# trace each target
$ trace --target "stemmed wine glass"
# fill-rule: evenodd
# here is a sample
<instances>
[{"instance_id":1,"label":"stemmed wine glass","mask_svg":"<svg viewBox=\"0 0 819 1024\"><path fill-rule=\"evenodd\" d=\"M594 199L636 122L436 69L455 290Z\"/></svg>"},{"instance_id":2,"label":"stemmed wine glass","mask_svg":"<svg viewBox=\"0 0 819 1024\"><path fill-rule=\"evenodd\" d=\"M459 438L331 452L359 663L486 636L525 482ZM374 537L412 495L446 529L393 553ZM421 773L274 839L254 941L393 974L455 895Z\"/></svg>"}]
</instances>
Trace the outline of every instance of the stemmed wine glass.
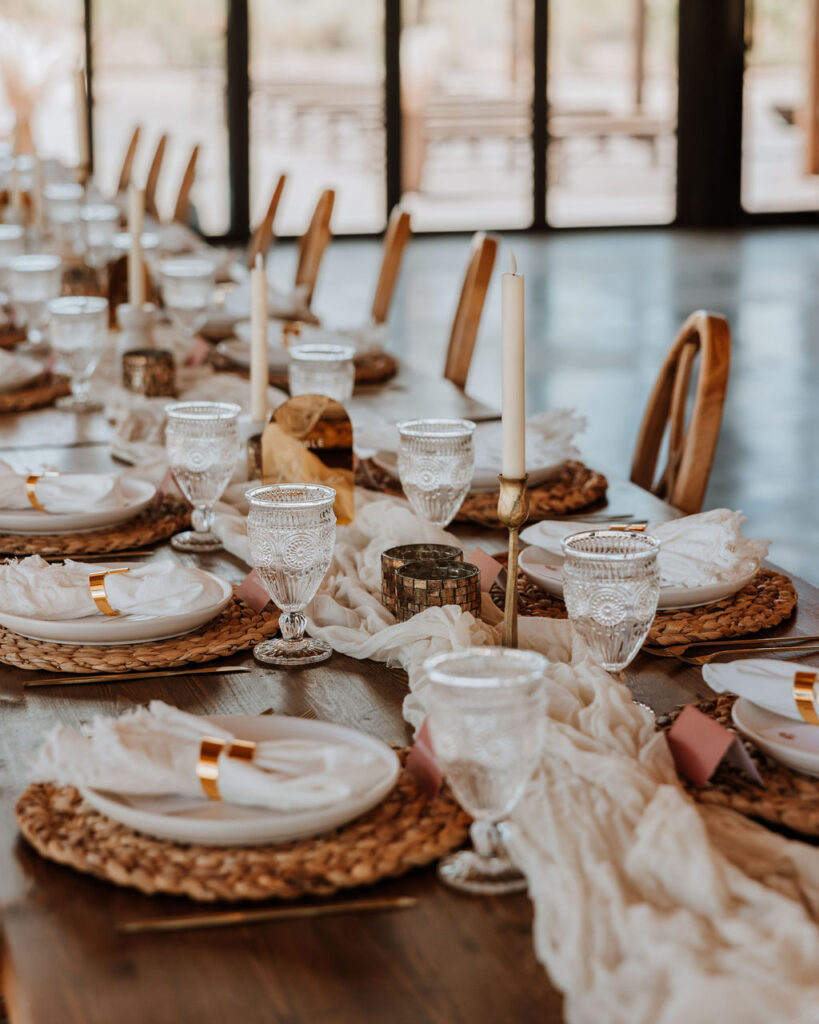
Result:
<instances>
[{"instance_id":1,"label":"stemmed wine glass","mask_svg":"<svg viewBox=\"0 0 819 1024\"><path fill-rule=\"evenodd\" d=\"M39 349L45 341L44 330L48 321L47 303L60 294L62 279L62 262L59 256L47 253L18 255L12 258L9 263L11 292L12 300L27 330L28 341L26 347L30 351Z\"/></svg>"},{"instance_id":2,"label":"stemmed wine glass","mask_svg":"<svg viewBox=\"0 0 819 1024\"><path fill-rule=\"evenodd\" d=\"M173 323L186 342L192 341L198 331L204 326L212 300L215 283L215 272L213 264L206 260L189 258L163 259L160 264L163 300Z\"/></svg>"},{"instance_id":3,"label":"stemmed wine glass","mask_svg":"<svg viewBox=\"0 0 819 1024\"><path fill-rule=\"evenodd\" d=\"M105 298L89 296L66 296L50 300L49 304L51 345L57 356L58 368L68 373L71 379L72 394L57 400L56 405L63 410L78 412L90 412L102 408L102 404L89 398L90 378L104 350L108 335L108 302Z\"/></svg>"},{"instance_id":4,"label":"stemmed wine glass","mask_svg":"<svg viewBox=\"0 0 819 1024\"><path fill-rule=\"evenodd\" d=\"M255 647L254 656L264 663L283 666L298 666L318 663L330 657L332 650L325 642L305 635L306 621L302 611L314 596L331 563L335 538L336 519L333 509L336 493L332 488L314 484L283 484L253 488L245 494L249 504L247 532L252 562L267 591L282 613L278 624L282 638L265 641Z\"/></svg>"},{"instance_id":5,"label":"stemmed wine glass","mask_svg":"<svg viewBox=\"0 0 819 1024\"><path fill-rule=\"evenodd\" d=\"M403 490L414 512L435 525L445 527L452 521L471 485L474 463L473 434L476 426L472 421L460 419L419 419L397 423L400 440L398 455L398 471Z\"/></svg>"},{"instance_id":6,"label":"stemmed wine glass","mask_svg":"<svg viewBox=\"0 0 819 1024\"><path fill-rule=\"evenodd\" d=\"M24 252L25 248L25 229L23 225L9 224L0 224L0 306L6 305L9 301L8 290L9 265L12 258Z\"/></svg>"},{"instance_id":7,"label":"stemmed wine glass","mask_svg":"<svg viewBox=\"0 0 819 1024\"><path fill-rule=\"evenodd\" d=\"M175 549L194 553L221 550L222 544L211 531L214 517L213 506L223 492L233 473L240 449L238 422L241 406L231 403L187 401L167 406L166 447L170 468L179 487L193 506L192 519L193 529L173 536L170 543Z\"/></svg>"},{"instance_id":8,"label":"stemmed wine glass","mask_svg":"<svg viewBox=\"0 0 819 1024\"><path fill-rule=\"evenodd\" d=\"M109 264L115 253L114 241L118 231L120 216L118 207L109 203L90 203L81 210L81 217L84 227L85 263L98 273Z\"/></svg>"},{"instance_id":9,"label":"stemmed wine glass","mask_svg":"<svg viewBox=\"0 0 819 1024\"><path fill-rule=\"evenodd\" d=\"M71 182L53 182L45 185L43 191L47 216L57 243L72 250L77 246L81 207L84 196L83 185Z\"/></svg>"},{"instance_id":10,"label":"stemmed wine glass","mask_svg":"<svg viewBox=\"0 0 819 1024\"><path fill-rule=\"evenodd\" d=\"M471 893L500 894L526 889L526 880L504 851L498 822L509 815L521 796L536 767L541 750L546 697L544 681L548 660L537 652L497 647L483 647L444 653L427 658L423 667L430 684L427 688L430 732L435 754L458 801L473 818L470 834L475 850L458 852L439 862L438 875L448 886Z\"/></svg>"}]
</instances>

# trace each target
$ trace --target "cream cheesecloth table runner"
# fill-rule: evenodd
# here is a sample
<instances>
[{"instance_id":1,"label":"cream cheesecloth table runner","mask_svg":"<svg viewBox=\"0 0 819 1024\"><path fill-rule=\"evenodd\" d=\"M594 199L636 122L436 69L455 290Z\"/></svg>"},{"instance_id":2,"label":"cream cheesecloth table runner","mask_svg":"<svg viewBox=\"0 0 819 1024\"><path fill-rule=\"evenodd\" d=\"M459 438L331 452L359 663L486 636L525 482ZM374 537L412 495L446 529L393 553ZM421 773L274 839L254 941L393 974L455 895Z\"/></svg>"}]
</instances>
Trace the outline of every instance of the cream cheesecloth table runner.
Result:
<instances>
[{"instance_id":1,"label":"cream cheesecloth table runner","mask_svg":"<svg viewBox=\"0 0 819 1024\"><path fill-rule=\"evenodd\" d=\"M650 712L634 703L627 688L592 662L564 620L520 619L520 644L543 651L554 663L550 671L543 757L510 826L510 851L526 873L535 910L534 939L537 954L564 998L568 1024L814 1024L819 1016L819 850L783 838L729 810L695 805L678 782L663 734L655 732ZM424 680L421 665L428 653L500 641L500 629L451 607L430 609L402 624L380 605L380 553L394 544L425 541L457 544L454 537L416 518L403 500L361 497L354 525L338 528L334 560L317 596L308 609L309 631L349 656L379 660L407 669L411 692L405 703L405 716L416 728L424 716ZM233 551L242 552L241 517L235 512L219 519ZM484 612L496 623L500 615L487 599Z\"/></svg>"}]
</instances>

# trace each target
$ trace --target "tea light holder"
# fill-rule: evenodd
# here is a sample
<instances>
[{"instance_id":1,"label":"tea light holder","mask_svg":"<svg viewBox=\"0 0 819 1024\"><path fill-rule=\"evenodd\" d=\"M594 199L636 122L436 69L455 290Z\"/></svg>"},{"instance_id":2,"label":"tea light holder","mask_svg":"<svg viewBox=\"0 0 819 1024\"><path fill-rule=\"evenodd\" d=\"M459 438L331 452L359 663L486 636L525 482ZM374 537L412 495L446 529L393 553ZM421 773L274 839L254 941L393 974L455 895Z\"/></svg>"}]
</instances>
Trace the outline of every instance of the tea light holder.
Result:
<instances>
[{"instance_id":1,"label":"tea light holder","mask_svg":"<svg viewBox=\"0 0 819 1024\"><path fill-rule=\"evenodd\" d=\"M395 575L397 570L408 563L415 562L433 562L441 564L453 562L463 562L463 550L456 546L427 543L418 543L397 546L384 551L381 556L381 586L382 604L395 615L396 611L396 582Z\"/></svg>"},{"instance_id":2,"label":"tea light holder","mask_svg":"<svg viewBox=\"0 0 819 1024\"><path fill-rule=\"evenodd\" d=\"M400 621L405 621L428 608L456 605L477 617L481 609L480 568L469 563L457 562L416 561L404 564L395 571L396 593L395 617Z\"/></svg>"},{"instance_id":3,"label":"tea light holder","mask_svg":"<svg viewBox=\"0 0 819 1024\"><path fill-rule=\"evenodd\" d=\"M172 353L164 350L147 348L125 351L122 360L122 375L123 385L126 390L149 397L175 397L176 393L174 359Z\"/></svg>"},{"instance_id":4,"label":"tea light holder","mask_svg":"<svg viewBox=\"0 0 819 1024\"><path fill-rule=\"evenodd\" d=\"M527 521L529 510L529 501L527 485L528 475L518 479L499 475L500 491L498 505L498 518L508 531L508 560L504 612L503 635L503 647L517 647L518 640L517 619L519 533L520 527Z\"/></svg>"}]
</instances>

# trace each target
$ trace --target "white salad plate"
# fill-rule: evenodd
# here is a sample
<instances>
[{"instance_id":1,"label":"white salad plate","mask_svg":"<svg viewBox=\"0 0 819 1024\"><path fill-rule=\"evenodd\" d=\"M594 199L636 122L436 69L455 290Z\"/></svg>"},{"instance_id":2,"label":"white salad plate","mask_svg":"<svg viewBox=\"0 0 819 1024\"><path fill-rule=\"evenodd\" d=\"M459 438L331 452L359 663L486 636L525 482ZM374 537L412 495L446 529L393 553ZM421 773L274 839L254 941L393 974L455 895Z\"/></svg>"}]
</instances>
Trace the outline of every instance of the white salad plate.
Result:
<instances>
[{"instance_id":1,"label":"white salad plate","mask_svg":"<svg viewBox=\"0 0 819 1024\"><path fill-rule=\"evenodd\" d=\"M205 720L230 731L237 738L254 742L290 739L300 739L345 745L365 750L374 755L372 770L366 779L345 798L324 807L293 811L279 811L230 804L220 801L173 796L166 797L112 794L89 789L82 789L82 795L95 809L122 824L144 833L166 840L227 846L286 842L334 829L365 813L381 801L395 785L400 767L395 753L384 743L371 736L340 725L280 716L212 716Z\"/></svg>"},{"instance_id":2,"label":"white salad plate","mask_svg":"<svg viewBox=\"0 0 819 1024\"><path fill-rule=\"evenodd\" d=\"M732 719L740 733L751 741L775 761L812 776L819 777L819 727L796 721L765 709L744 698L737 698L732 709Z\"/></svg>"},{"instance_id":3,"label":"white salad plate","mask_svg":"<svg viewBox=\"0 0 819 1024\"><path fill-rule=\"evenodd\" d=\"M103 646L146 642L168 638L189 632L211 620L225 608L232 596L232 585L211 573L197 569L193 570L201 577L205 588L197 608L173 614L155 615L135 615L123 614L114 616L94 615L68 620L43 620L0 612L0 625L29 639L67 644ZM114 567L114 563L99 566L100 571Z\"/></svg>"},{"instance_id":4,"label":"white salad plate","mask_svg":"<svg viewBox=\"0 0 819 1024\"><path fill-rule=\"evenodd\" d=\"M90 531L128 521L135 517L149 505L156 493L156 487L147 481L131 478L123 478L120 485L124 503L115 507L93 511L81 511L62 513L43 512L33 508L21 510L0 510L0 533L31 534L58 534Z\"/></svg>"},{"instance_id":5,"label":"white salad plate","mask_svg":"<svg viewBox=\"0 0 819 1024\"><path fill-rule=\"evenodd\" d=\"M658 609L683 609L695 607L719 601L734 594L748 583L757 572L754 570L730 581L723 581L690 587L674 586L661 586L658 604ZM542 548L532 545L522 551L519 558L519 569L533 582L546 592L559 598L563 597L563 584L562 573L563 557L549 552Z\"/></svg>"}]
</instances>

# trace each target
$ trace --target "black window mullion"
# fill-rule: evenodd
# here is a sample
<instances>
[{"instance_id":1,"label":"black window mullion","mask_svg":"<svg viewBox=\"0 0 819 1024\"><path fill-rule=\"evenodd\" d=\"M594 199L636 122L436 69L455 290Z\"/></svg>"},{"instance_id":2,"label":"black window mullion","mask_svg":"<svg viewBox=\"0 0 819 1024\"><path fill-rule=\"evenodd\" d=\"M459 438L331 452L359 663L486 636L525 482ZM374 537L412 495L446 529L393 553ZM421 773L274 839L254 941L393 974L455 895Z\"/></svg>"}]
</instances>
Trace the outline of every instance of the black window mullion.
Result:
<instances>
[{"instance_id":1,"label":"black window mullion","mask_svg":"<svg viewBox=\"0 0 819 1024\"><path fill-rule=\"evenodd\" d=\"M401 152L401 139L400 60L401 0L385 0L384 19L384 55L385 67L384 90L385 156L386 191L387 217L395 205L400 201L402 193Z\"/></svg>"},{"instance_id":2,"label":"black window mullion","mask_svg":"<svg viewBox=\"0 0 819 1024\"><path fill-rule=\"evenodd\" d=\"M83 7L84 29L84 55L86 82L86 116L89 157L89 174L93 174L94 168L94 143L93 120L93 83L92 20L92 0L84 0Z\"/></svg>"},{"instance_id":3,"label":"black window mullion","mask_svg":"<svg viewBox=\"0 0 819 1024\"><path fill-rule=\"evenodd\" d=\"M547 116L548 112L547 82L548 60L548 16L549 0L534 0L533 56L532 145L533 171L533 229L542 229L546 227L547 156L548 138Z\"/></svg>"},{"instance_id":4,"label":"black window mullion","mask_svg":"<svg viewBox=\"0 0 819 1024\"><path fill-rule=\"evenodd\" d=\"M230 238L244 240L249 236L250 228L249 196L250 174L249 106L250 96L249 61L249 33L248 0L227 0L226 61L226 106L230 199Z\"/></svg>"}]
</instances>

